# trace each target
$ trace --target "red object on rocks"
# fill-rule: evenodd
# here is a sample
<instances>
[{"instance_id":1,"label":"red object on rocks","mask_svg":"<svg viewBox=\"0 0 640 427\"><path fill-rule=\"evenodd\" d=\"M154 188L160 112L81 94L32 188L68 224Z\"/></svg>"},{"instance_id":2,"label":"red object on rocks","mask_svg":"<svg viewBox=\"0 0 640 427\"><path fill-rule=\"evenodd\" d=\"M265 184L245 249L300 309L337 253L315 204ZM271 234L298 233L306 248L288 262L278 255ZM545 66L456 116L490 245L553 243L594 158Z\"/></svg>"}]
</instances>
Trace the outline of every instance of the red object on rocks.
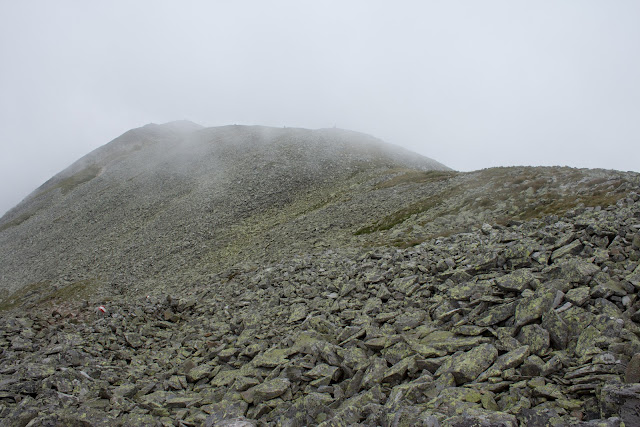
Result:
<instances>
[{"instance_id":1,"label":"red object on rocks","mask_svg":"<svg viewBox=\"0 0 640 427\"><path fill-rule=\"evenodd\" d=\"M103 313L106 313L106 310L104 306L99 306L97 310Z\"/></svg>"}]
</instances>

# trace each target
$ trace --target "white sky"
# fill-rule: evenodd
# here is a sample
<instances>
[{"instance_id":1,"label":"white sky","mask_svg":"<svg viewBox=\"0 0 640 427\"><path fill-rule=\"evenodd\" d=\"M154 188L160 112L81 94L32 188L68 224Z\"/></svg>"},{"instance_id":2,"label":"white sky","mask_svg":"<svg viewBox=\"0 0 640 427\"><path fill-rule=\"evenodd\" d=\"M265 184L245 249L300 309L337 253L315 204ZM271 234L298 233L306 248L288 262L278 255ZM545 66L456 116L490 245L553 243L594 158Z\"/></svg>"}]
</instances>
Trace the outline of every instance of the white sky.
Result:
<instances>
[{"instance_id":1,"label":"white sky","mask_svg":"<svg viewBox=\"0 0 640 427\"><path fill-rule=\"evenodd\" d=\"M514 165L563 165L640 171L640 2L636 0L436 1L277 1L138 1L0 0L0 215L74 160L134 127L186 118L206 126L245 124L315 128L335 126L365 132L433 158L459 171Z\"/></svg>"}]
</instances>

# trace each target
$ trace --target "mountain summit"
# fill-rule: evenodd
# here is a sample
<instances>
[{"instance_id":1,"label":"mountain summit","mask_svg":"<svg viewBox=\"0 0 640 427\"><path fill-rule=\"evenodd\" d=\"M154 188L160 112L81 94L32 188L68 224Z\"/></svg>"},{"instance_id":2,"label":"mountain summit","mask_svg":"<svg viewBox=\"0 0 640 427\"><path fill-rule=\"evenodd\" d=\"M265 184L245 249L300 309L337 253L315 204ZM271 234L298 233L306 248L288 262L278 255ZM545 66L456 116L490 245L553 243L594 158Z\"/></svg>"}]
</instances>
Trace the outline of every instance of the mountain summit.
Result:
<instances>
[{"instance_id":1,"label":"mountain summit","mask_svg":"<svg viewBox=\"0 0 640 427\"><path fill-rule=\"evenodd\" d=\"M253 255L257 237L249 234L267 232L274 218L288 210L292 215L280 221L291 221L322 207L323 202L377 174L403 169L424 171L449 169L440 163L360 133L337 129L314 130L249 126L230 126L206 128L188 121L177 121L161 125L151 124L131 130L87 155L46 182L0 220L0 256L1 260L0 291L13 291L28 284L46 281L86 279L128 287L189 273L197 266L208 268L209 262L217 263L229 253ZM313 238L314 233L310 231L295 237ZM361 207L360 215L366 215L366 208Z\"/></svg>"}]
</instances>

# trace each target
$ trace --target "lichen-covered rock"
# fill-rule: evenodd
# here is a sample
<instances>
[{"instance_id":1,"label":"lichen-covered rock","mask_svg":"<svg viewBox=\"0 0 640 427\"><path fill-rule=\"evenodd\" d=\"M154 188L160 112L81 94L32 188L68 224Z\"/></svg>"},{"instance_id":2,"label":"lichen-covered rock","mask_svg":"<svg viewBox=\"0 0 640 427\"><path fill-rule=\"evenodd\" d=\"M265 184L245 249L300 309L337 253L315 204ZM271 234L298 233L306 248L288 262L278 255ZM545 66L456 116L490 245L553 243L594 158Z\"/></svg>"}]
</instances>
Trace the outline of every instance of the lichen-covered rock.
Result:
<instances>
[{"instance_id":1,"label":"lichen-covered rock","mask_svg":"<svg viewBox=\"0 0 640 427\"><path fill-rule=\"evenodd\" d=\"M481 382L493 377L500 377L505 370L518 367L523 363L530 354L530 348L527 344L512 351L499 356L494 363L477 378L477 381Z\"/></svg>"},{"instance_id":2,"label":"lichen-covered rock","mask_svg":"<svg viewBox=\"0 0 640 427\"><path fill-rule=\"evenodd\" d=\"M547 353L550 343L550 335L548 331L538 324L524 325L516 338L524 345L530 346L529 347L530 352L542 356Z\"/></svg>"},{"instance_id":3,"label":"lichen-covered rock","mask_svg":"<svg viewBox=\"0 0 640 427\"><path fill-rule=\"evenodd\" d=\"M482 344L468 351L455 354L444 364L439 368L435 375L439 375L445 373L451 373L454 377L458 385L464 384L473 381L483 372L492 365L498 356L498 351L492 344Z\"/></svg>"},{"instance_id":4,"label":"lichen-covered rock","mask_svg":"<svg viewBox=\"0 0 640 427\"><path fill-rule=\"evenodd\" d=\"M278 397L285 393L289 388L291 384L289 380L285 378L277 378L263 382L243 393L247 400L254 404L258 403Z\"/></svg>"},{"instance_id":5,"label":"lichen-covered rock","mask_svg":"<svg viewBox=\"0 0 640 427\"><path fill-rule=\"evenodd\" d=\"M507 413L476 410L470 410L464 415L453 416L447 419L440 425L450 427L518 427L518 422L515 416Z\"/></svg>"},{"instance_id":6,"label":"lichen-covered rock","mask_svg":"<svg viewBox=\"0 0 640 427\"><path fill-rule=\"evenodd\" d=\"M496 285L500 288L506 291L520 293L526 289L531 288L536 281L536 278L531 269L520 269L509 274L495 279Z\"/></svg>"},{"instance_id":7,"label":"lichen-covered rock","mask_svg":"<svg viewBox=\"0 0 640 427\"><path fill-rule=\"evenodd\" d=\"M555 310L549 310L547 313L543 313L541 325L548 333L551 345L555 348L563 351L567 346L569 338L569 328Z\"/></svg>"},{"instance_id":8,"label":"lichen-covered rock","mask_svg":"<svg viewBox=\"0 0 640 427\"><path fill-rule=\"evenodd\" d=\"M214 371L214 367L208 364L202 364L191 369L186 373L186 377L189 382L197 382L204 378L209 378L213 371Z\"/></svg>"},{"instance_id":9,"label":"lichen-covered rock","mask_svg":"<svg viewBox=\"0 0 640 427\"><path fill-rule=\"evenodd\" d=\"M517 307L519 303L518 301L514 301L509 303L497 305L480 314L478 319L474 323L479 326L491 326L499 323L509 318L514 314Z\"/></svg>"},{"instance_id":10,"label":"lichen-covered rock","mask_svg":"<svg viewBox=\"0 0 640 427\"><path fill-rule=\"evenodd\" d=\"M625 385L617 384L612 384L603 386L600 396L600 410L602 418L608 418L614 416L619 416L626 425L640 425L640 384L629 384Z\"/></svg>"},{"instance_id":11,"label":"lichen-covered rock","mask_svg":"<svg viewBox=\"0 0 640 427\"><path fill-rule=\"evenodd\" d=\"M625 375L624 379L625 383L640 383L640 353L635 353L629 362L625 371Z\"/></svg>"},{"instance_id":12,"label":"lichen-covered rock","mask_svg":"<svg viewBox=\"0 0 640 427\"><path fill-rule=\"evenodd\" d=\"M556 297L556 293L553 288L541 287L532 296L523 298L517 304L515 311L515 326L522 326L532 322L542 317L542 315L550 310Z\"/></svg>"},{"instance_id":13,"label":"lichen-covered rock","mask_svg":"<svg viewBox=\"0 0 640 427\"><path fill-rule=\"evenodd\" d=\"M591 288L586 286L570 289L565 295L565 300L570 302L575 305L580 306L584 305L589 299Z\"/></svg>"}]
</instances>

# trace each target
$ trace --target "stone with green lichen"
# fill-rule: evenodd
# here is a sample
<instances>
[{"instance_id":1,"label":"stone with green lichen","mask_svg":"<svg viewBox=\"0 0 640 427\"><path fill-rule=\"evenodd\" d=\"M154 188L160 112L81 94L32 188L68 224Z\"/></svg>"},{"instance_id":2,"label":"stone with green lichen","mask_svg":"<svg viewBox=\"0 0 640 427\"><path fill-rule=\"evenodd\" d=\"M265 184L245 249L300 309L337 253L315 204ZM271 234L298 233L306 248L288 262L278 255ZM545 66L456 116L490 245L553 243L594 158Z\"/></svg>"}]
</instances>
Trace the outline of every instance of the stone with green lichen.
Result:
<instances>
[{"instance_id":1,"label":"stone with green lichen","mask_svg":"<svg viewBox=\"0 0 640 427\"><path fill-rule=\"evenodd\" d=\"M417 276L407 276L409 277L398 278L394 279L389 285L390 289L395 289L401 292L407 296L410 296L419 289L420 285L419 285Z\"/></svg>"},{"instance_id":2,"label":"stone with green lichen","mask_svg":"<svg viewBox=\"0 0 640 427\"><path fill-rule=\"evenodd\" d=\"M241 370L237 369L233 369L229 370L222 370L211 380L210 384L215 387L220 387L230 385L234 382L236 378L243 375Z\"/></svg>"},{"instance_id":3,"label":"stone with green lichen","mask_svg":"<svg viewBox=\"0 0 640 427\"><path fill-rule=\"evenodd\" d=\"M382 378L382 383L395 384L399 382L404 378L408 371L411 367L415 367L415 356L410 356L412 357L407 357L399 361L385 372Z\"/></svg>"},{"instance_id":4,"label":"stone with green lichen","mask_svg":"<svg viewBox=\"0 0 640 427\"><path fill-rule=\"evenodd\" d=\"M526 360L522 364L518 370L520 374L526 377L534 377L539 376L542 374L545 364L544 360L535 354L528 356Z\"/></svg>"},{"instance_id":5,"label":"stone with green lichen","mask_svg":"<svg viewBox=\"0 0 640 427\"><path fill-rule=\"evenodd\" d=\"M123 384L117 387L113 390L113 394L116 396L127 397L125 398L130 398L134 396L138 390L138 388L135 384L131 384L130 383L126 384Z\"/></svg>"},{"instance_id":6,"label":"stone with green lichen","mask_svg":"<svg viewBox=\"0 0 640 427\"><path fill-rule=\"evenodd\" d=\"M559 261L558 263L551 266L547 272L548 277L555 279L561 279L565 281L584 285L588 283L594 275L601 271L598 266L585 260L573 258Z\"/></svg>"},{"instance_id":7,"label":"stone with green lichen","mask_svg":"<svg viewBox=\"0 0 640 427\"><path fill-rule=\"evenodd\" d=\"M482 327L491 326L499 323L505 320L514 315L516 308L518 304L518 301L514 301L510 303L502 304L490 308L485 312L481 313L479 318L473 321L475 324Z\"/></svg>"},{"instance_id":8,"label":"stone with green lichen","mask_svg":"<svg viewBox=\"0 0 640 427\"><path fill-rule=\"evenodd\" d=\"M363 409L370 404L380 404L386 397L379 384L370 389L347 399L336 409L334 417L320 424L319 426L329 427L330 426L348 426L359 422Z\"/></svg>"},{"instance_id":9,"label":"stone with green lichen","mask_svg":"<svg viewBox=\"0 0 640 427\"><path fill-rule=\"evenodd\" d=\"M394 326L398 332L406 331L413 329L422 324L426 316L425 312L421 310L412 310L412 311L400 314L395 318Z\"/></svg>"},{"instance_id":10,"label":"stone with green lichen","mask_svg":"<svg viewBox=\"0 0 640 427\"><path fill-rule=\"evenodd\" d=\"M289 388L291 384L289 380L285 378L276 378L264 382L250 389L243 393L243 397L248 401L254 404L256 404L279 397L285 393Z\"/></svg>"},{"instance_id":11,"label":"stone with green lichen","mask_svg":"<svg viewBox=\"0 0 640 427\"><path fill-rule=\"evenodd\" d=\"M498 356L498 350L491 344L482 344L468 351L457 353L450 357L438 370L435 374L437 376L447 372L453 375L458 385L464 384L473 381L483 372L492 365Z\"/></svg>"},{"instance_id":12,"label":"stone with green lichen","mask_svg":"<svg viewBox=\"0 0 640 427\"><path fill-rule=\"evenodd\" d=\"M195 367L191 369L187 372L186 377L188 381L193 383L198 381L204 378L209 378L213 375L215 368L214 366L207 364L203 364Z\"/></svg>"},{"instance_id":13,"label":"stone with green lichen","mask_svg":"<svg viewBox=\"0 0 640 427\"><path fill-rule=\"evenodd\" d=\"M323 378L327 378L331 381L337 380L340 375L340 368L335 366L331 366L323 363L317 365L309 371L304 374L311 378L316 379Z\"/></svg>"},{"instance_id":14,"label":"stone with green lichen","mask_svg":"<svg viewBox=\"0 0 640 427\"><path fill-rule=\"evenodd\" d=\"M519 293L528 288L532 288L537 279L531 270L532 269L518 269L511 273L497 278L495 280L497 287L506 291Z\"/></svg>"},{"instance_id":15,"label":"stone with green lichen","mask_svg":"<svg viewBox=\"0 0 640 427\"><path fill-rule=\"evenodd\" d=\"M250 388L259 384L259 382L257 379L241 375L235 377L235 381L233 383L233 389L237 391L244 391Z\"/></svg>"},{"instance_id":16,"label":"stone with green lichen","mask_svg":"<svg viewBox=\"0 0 640 427\"><path fill-rule=\"evenodd\" d=\"M480 382L484 381L492 377L498 377L506 370L512 368L516 368L522 364L530 354L530 346L525 345L499 356L495 361L488 369L478 376L477 381Z\"/></svg>"},{"instance_id":17,"label":"stone with green lichen","mask_svg":"<svg viewBox=\"0 0 640 427\"><path fill-rule=\"evenodd\" d=\"M568 291L565 295L565 300L570 302L578 306L582 306L584 304L588 301L590 296L591 288L586 286L575 288Z\"/></svg>"},{"instance_id":18,"label":"stone with green lichen","mask_svg":"<svg viewBox=\"0 0 640 427\"><path fill-rule=\"evenodd\" d=\"M442 350L449 354L458 351L466 351L477 347L480 345L489 343L493 340L489 337L479 336L468 337L462 336L456 336L446 341L432 341L428 344L437 350Z\"/></svg>"},{"instance_id":19,"label":"stone with green lichen","mask_svg":"<svg viewBox=\"0 0 640 427\"><path fill-rule=\"evenodd\" d=\"M227 361L239 353L239 352L238 348L234 347L230 347L222 350L217 355L219 359L223 361Z\"/></svg>"},{"instance_id":20,"label":"stone with green lichen","mask_svg":"<svg viewBox=\"0 0 640 427\"><path fill-rule=\"evenodd\" d=\"M515 416L507 413L490 410L486 410L471 408L463 415L457 415L448 418L441 424L444 426L462 426L485 427L492 427L496 426L507 427L518 427L518 421Z\"/></svg>"},{"instance_id":21,"label":"stone with green lichen","mask_svg":"<svg viewBox=\"0 0 640 427\"><path fill-rule=\"evenodd\" d=\"M576 239L570 243L559 248L553 251L551 255L551 261L554 262L561 258L562 258L568 255L577 255L583 250L584 246L580 240Z\"/></svg>"},{"instance_id":22,"label":"stone with green lichen","mask_svg":"<svg viewBox=\"0 0 640 427\"><path fill-rule=\"evenodd\" d=\"M565 349L567 345L569 337L569 329L567 325L561 317L553 310L543 313L541 325L549 334L550 343L552 344L554 348L561 350Z\"/></svg>"},{"instance_id":23,"label":"stone with green lichen","mask_svg":"<svg viewBox=\"0 0 640 427\"><path fill-rule=\"evenodd\" d=\"M304 397L303 406L307 416L312 418L318 424L328 417L333 412L330 406L334 399L329 395L325 393L319 393L313 392Z\"/></svg>"},{"instance_id":24,"label":"stone with green lichen","mask_svg":"<svg viewBox=\"0 0 640 427\"><path fill-rule=\"evenodd\" d=\"M369 363L369 359L365 351L359 347L352 346L343 350L343 362L345 366L355 371L366 369Z\"/></svg>"},{"instance_id":25,"label":"stone with green lichen","mask_svg":"<svg viewBox=\"0 0 640 427\"><path fill-rule=\"evenodd\" d=\"M456 285L449 289L449 297L455 300L469 300L472 296L477 295L482 295L487 293L487 291L490 291L490 286L486 283L464 282Z\"/></svg>"},{"instance_id":26,"label":"stone with green lichen","mask_svg":"<svg viewBox=\"0 0 640 427\"><path fill-rule=\"evenodd\" d=\"M524 345L530 346L529 347L530 352L541 356L547 353L550 343L550 335L548 331L538 324L530 324L522 327L517 337L518 340Z\"/></svg>"},{"instance_id":27,"label":"stone with green lichen","mask_svg":"<svg viewBox=\"0 0 640 427\"><path fill-rule=\"evenodd\" d=\"M410 345L403 341L402 341L395 344L380 351L380 354L386 359L389 364L394 364L398 362L403 359L415 354L415 352Z\"/></svg>"},{"instance_id":28,"label":"stone with green lichen","mask_svg":"<svg viewBox=\"0 0 640 427\"><path fill-rule=\"evenodd\" d=\"M179 390L183 389L187 387L187 381L186 376L182 375L178 376L179 375L172 375L167 381L167 385L171 388L175 390Z\"/></svg>"},{"instance_id":29,"label":"stone with green lichen","mask_svg":"<svg viewBox=\"0 0 640 427\"><path fill-rule=\"evenodd\" d=\"M205 411L208 415L204 425L214 427L227 420L236 419L245 416L248 408L248 403L242 400L222 400L222 401L202 406L201 409Z\"/></svg>"},{"instance_id":30,"label":"stone with green lichen","mask_svg":"<svg viewBox=\"0 0 640 427\"><path fill-rule=\"evenodd\" d=\"M303 304L298 304L293 307L290 315L288 319L288 323L294 323L305 319L308 313L307 305Z\"/></svg>"},{"instance_id":31,"label":"stone with green lichen","mask_svg":"<svg viewBox=\"0 0 640 427\"><path fill-rule=\"evenodd\" d=\"M288 362L288 357L295 352L291 349L287 348L286 349L272 348L257 356L252 360L252 365L259 367L263 367L272 368L277 366L282 365Z\"/></svg>"},{"instance_id":32,"label":"stone with green lichen","mask_svg":"<svg viewBox=\"0 0 640 427\"><path fill-rule=\"evenodd\" d=\"M168 397L165 402L165 405L169 408L184 408L192 406L197 403L200 399L194 396L178 396L174 397Z\"/></svg>"},{"instance_id":33,"label":"stone with green lichen","mask_svg":"<svg viewBox=\"0 0 640 427\"><path fill-rule=\"evenodd\" d=\"M125 333L125 338L127 342L131 347L135 348L139 348L144 344L140 335L136 333Z\"/></svg>"},{"instance_id":34,"label":"stone with green lichen","mask_svg":"<svg viewBox=\"0 0 640 427\"><path fill-rule=\"evenodd\" d=\"M601 335L597 328L593 326L589 326L579 335L575 350L576 356L581 357L585 356L588 354L601 352L601 350L595 346L595 342Z\"/></svg>"},{"instance_id":35,"label":"stone with green lichen","mask_svg":"<svg viewBox=\"0 0 640 427\"><path fill-rule=\"evenodd\" d=\"M625 279L636 287L636 289L640 288L640 265L638 265L634 270L634 271L626 276Z\"/></svg>"},{"instance_id":36,"label":"stone with green lichen","mask_svg":"<svg viewBox=\"0 0 640 427\"><path fill-rule=\"evenodd\" d=\"M479 409L481 408L481 401L482 395L477 391L472 389L461 387L449 387L443 389L438 392L437 396L429 401L427 407L430 409L436 409L441 412L450 416L457 415L470 410L474 408Z\"/></svg>"},{"instance_id":37,"label":"stone with green lichen","mask_svg":"<svg viewBox=\"0 0 640 427\"><path fill-rule=\"evenodd\" d=\"M521 299L517 304L515 311L515 326L522 326L532 322L537 319L538 319L546 312L551 309L553 303L556 295L551 289L542 287L537 290L533 296Z\"/></svg>"},{"instance_id":38,"label":"stone with green lichen","mask_svg":"<svg viewBox=\"0 0 640 427\"><path fill-rule=\"evenodd\" d=\"M375 385L380 383L384 377L385 373L387 372L388 366L386 360L379 357L374 357L366 371L362 380L362 387L366 389L373 387Z\"/></svg>"}]
</instances>

